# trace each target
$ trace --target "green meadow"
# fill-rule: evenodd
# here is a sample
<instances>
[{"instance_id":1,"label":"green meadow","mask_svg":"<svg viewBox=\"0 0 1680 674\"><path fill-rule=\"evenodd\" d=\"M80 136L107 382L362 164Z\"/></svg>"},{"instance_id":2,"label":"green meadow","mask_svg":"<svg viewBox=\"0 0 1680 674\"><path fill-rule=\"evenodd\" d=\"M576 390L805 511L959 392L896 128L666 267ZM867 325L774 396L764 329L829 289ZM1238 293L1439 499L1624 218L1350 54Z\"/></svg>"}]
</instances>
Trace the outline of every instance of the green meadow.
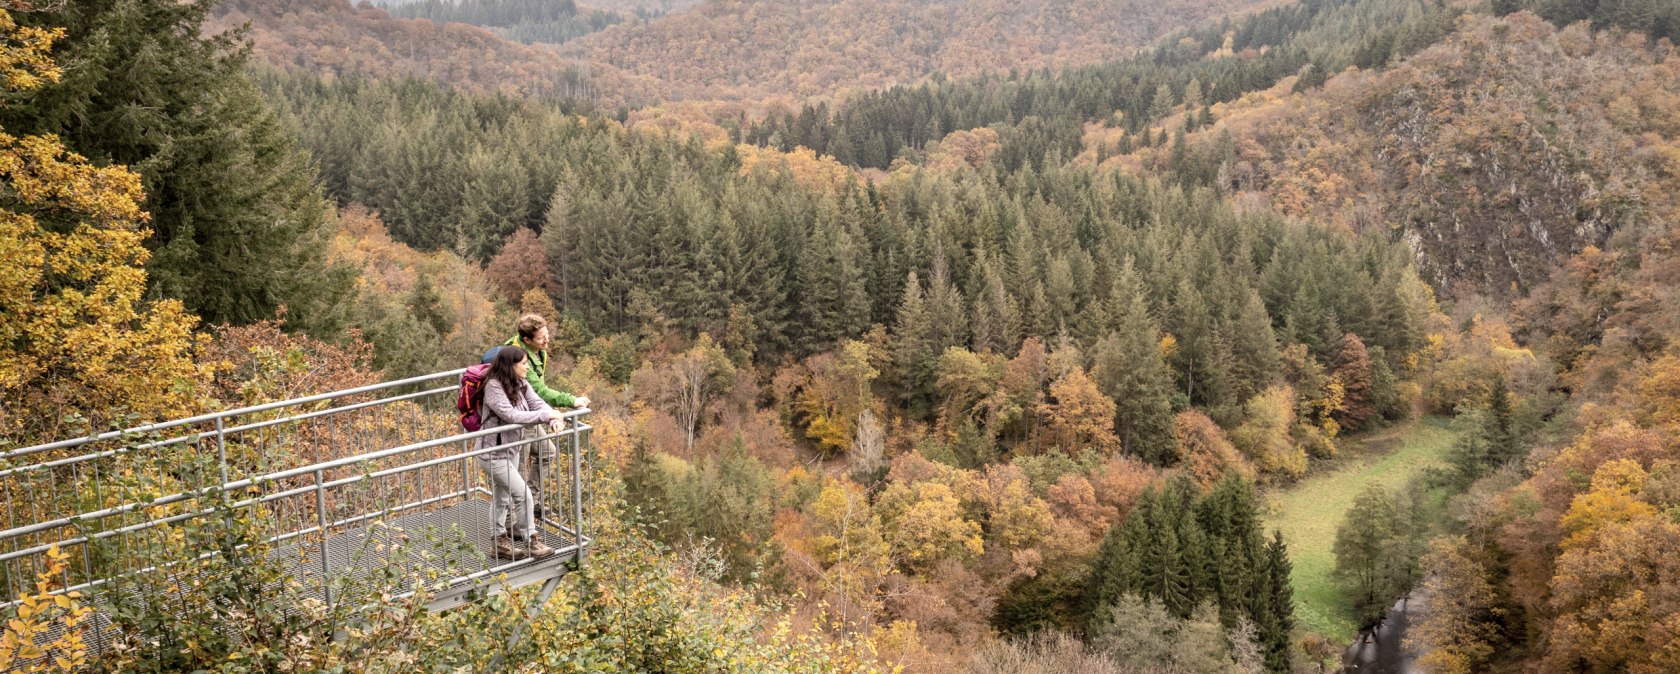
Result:
<instances>
[{"instance_id":1,"label":"green meadow","mask_svg":"<svg viewBox=\"0 0 1680 674\"><path fill-rule=\"evenodd\" d=\"M1447 418L1429 417L1420 421L1344 441L1338 458L1316 465L1307 477L1292 485L1266 492L1266 528L1281 530L1289 547L1293 570L1296 616L1302 628L1345 641L1354 637L1356 620L1331 578L1335 560L1332 550L1336 529L1364 485L1374 482L1395 493L1414 476L1430 468L1444 465L1455 435Z\"/></svg>"}]
</instances>

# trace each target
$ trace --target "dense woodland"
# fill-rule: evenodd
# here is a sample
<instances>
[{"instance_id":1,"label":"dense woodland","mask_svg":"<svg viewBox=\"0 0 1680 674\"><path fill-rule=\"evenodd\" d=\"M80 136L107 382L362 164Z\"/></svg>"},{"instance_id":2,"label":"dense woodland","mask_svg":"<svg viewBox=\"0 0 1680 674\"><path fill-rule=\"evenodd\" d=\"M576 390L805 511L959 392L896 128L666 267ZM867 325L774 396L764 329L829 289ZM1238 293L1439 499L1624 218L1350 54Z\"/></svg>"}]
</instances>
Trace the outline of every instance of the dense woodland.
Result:
<instances>
[{"instance_id":1,"label":"dense woodland","mask_svg":"<svg viewBox=\"0 0 1680 674\"><path fill-rule=\"evenodd\" d=\"M1310 84L1350 66L1372 68L1431 44L1450 31L1458 9L1428 0L1309 0L1174 33L1140 56L1061 72L1028 71L1006 75L996 69L984 76L895 87L850 98L841 106L811 105L754 123L747 119L736 125L740 140L787 150L800 145L858 166L888 168L900 155L913 158L930 143L953 131L991 128L999 133L1011 170L1029 162L1036 167L1072 158L1087 121L1123 128L1139 143L1156 144L1161 123L1181 105L1189 109L1197 126L1213 121L1205 107L1273 86L1286 76L1306 73Z\"/></svg>"},{"instance_id":2,"label":"dense woodland","mask_svg":"<svg viewBox=\"0 0 1680 674\"><path fill-rule=\"evenodd\" d=\"M1488 292L1508 296L1548 280L1559 256L1604 242L1617 230L1646 228L1680 213L1663 177L1673 174L1675 110L1680 104L1680 79L1675 76L1671 51L1611 31L1594 35L1585 23L1560 30L1529 14L1500 19L1467 16L1458 31L1403 63L1379 72L1348 71L1313 91L1290 96L1279 88L1213 107L1218 124L1174 135L1170 143L1135 149L1117 132L1090 130L1082 159L1142 172L1164 172L1190 184L1221 185L1238 199L1262 201L1278 212L1335 222L1356 231L1392 231L1412 243L1422 273L1445 294ZM1302 119L1339 119L1337 124L1301 125ZM1472 241L1497 246L1498 255L1488 255Z\"/></svg>"},{"instance_id":3,"label":"dense woodland","mask_svg":"<svg viewBox=\"0 0 1680 674\"><path fill-rule=\"evenodd\" d=\"M1334 462L1351 438L1428 413L1457 416L1451 466L1398 493L1367 489L1336 536L1337 578L1364 627L1409 592L1426 600L1410 634L1431 670L1668 671L1675 668L1680 416L1680 235L1674 201L1680 65L1661 6L1496 3L1496 10L1403 0L1309 0L1191 28L1169 12L1129 38L1182 29L1142 56L1056 71L1003 72L1072 62L1000 51L963 76L769 110L738 101L599 116L575 70L558 90L537 85L556 63L489 33L324 2L284 13L269 4L98 0L0 16L5 52L0 243L20 253L0 267L0 435L28 444L119 424L458 366L507 336L517 312L544 313L555 329L553 383L593 398L603 562L574 577L517 656L542 671L759 669L1176 672L1320 671L1352 635L1312 634L1297 617L1288 544L1261 525L1264 495ZM447 615L404 614L351 649L320 625L284 623L171 649L119 651L94 664L117 671L334 669L365 672L474 669L517 611L490 603ZM699 25L799 27L849 34L836 8L724 3L583 38L583 50L653 38L704 52ZM752 75L799 94L920 77L965 52L929 50L899 72L838 60L803 85ZM714 96L733 85L695 70L694 91ZM206 594L211 613L249 614L234 598ZM989 43L933 32L929 44L978 49ZM1120 58L1067 38L1081 59ZM413 51L367 50L366 34ZM718 63L676 58L663 65L705 69ZM729 65L781 68L763 55ZM250 17L251 33L217 33Z\"/></svg>"},{"instance_id":4,"label":"dense woodland","mask_svg":"<svg viewBox=\"0 0 1680 674\"><path fill-rule=\"evenodd\" d=\"M1247 0L1140 2L966 0L936 4L896 1L824 0L818 3L783 0L734 0L705 3L691 10L653 21L622 24L566 45L565 52L611 68L599 68L600 89L634 91L638 100L757 98L779 94L826 97L853 88L873 88L914 82L933 72L961 75L1079 66L1122 57L1175 28L1261 4Z\"/></svg>"},{"instance_id":5,"label":"dense woodland","mask_svg":"<svg viewBox=\"0 0 1680 674\"><path fill-rule=\"evenodd\" d=\"M428 19L438 23L457 22L493 28L501 35L523 43L559 43L597 31L625 20L620 15L605 11L580 8L570 0L555 2L539 0L427 0L396 5L387 9L393 16Z\"/></svg>"},{"instance_id":6,"label":"dense woodland","mask_svg":"<svg viewBox=\"0 0 1680 674\"><path fill-rule=\"evenodd\" d=\"M467 90L549 98L584 99L595 97L587 66L562 57L545 48L511 42L480 26L394 17L377 7L334 0L300 0L288 3L269 0L228 0L212 4L215 16L209 25L217 32L248 26L247 36L257 60L281 69L293 69L325 77L355 75L422 78Z\"/></svg>"}]
</instances>

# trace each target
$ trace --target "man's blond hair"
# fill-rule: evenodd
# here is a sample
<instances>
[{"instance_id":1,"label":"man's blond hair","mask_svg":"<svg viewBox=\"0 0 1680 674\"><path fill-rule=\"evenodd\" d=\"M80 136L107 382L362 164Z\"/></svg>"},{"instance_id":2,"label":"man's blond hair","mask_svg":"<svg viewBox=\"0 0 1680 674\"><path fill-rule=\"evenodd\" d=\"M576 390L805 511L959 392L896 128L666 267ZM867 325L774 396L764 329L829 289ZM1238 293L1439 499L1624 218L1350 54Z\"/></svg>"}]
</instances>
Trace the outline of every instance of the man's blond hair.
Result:
<instances>
[{"instance_id":1,"label":"man's blond hair","mask_svg":"<svg viewBox=\"0 0 1680 674\"><path fill-rule=\"evenodd\" d=\"M547 322L542 316L535 314L526 314L519 319L518 326L518 332L521 339L527 341L533 341L539 331L548 326Z\"/></svg>"}]
</instances>

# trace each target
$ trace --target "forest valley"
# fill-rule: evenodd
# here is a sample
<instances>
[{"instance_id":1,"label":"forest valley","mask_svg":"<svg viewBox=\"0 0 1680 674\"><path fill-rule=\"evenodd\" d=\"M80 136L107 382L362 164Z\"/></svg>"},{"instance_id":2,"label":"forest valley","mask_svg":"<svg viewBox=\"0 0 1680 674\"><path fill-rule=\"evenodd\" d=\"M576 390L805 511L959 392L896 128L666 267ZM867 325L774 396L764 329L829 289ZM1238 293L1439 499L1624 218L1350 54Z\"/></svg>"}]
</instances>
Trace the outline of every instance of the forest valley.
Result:
<instances>
[{"instance_id":1,"label":"forest valley","mask_svg":"<svg viewBox=\"0 0 1680 674\"><path fill-rule=\"evenodd\" d=\"M707 48L679 7L546 9L515 0L393 7L248 0L0 1L0 400L0 447L24 446L154 420L462 367L510 336L520 313L547 316L553 337L550 385L591 397L599 552L545 608L531 637L507 653L520 608L502 599L436 615L399 602L376 606L355 639L332 639L327 624L268 616L253 597L216 585L199 588L207 615L236 631L132 617L130 645L93 654L74 638L36 646L26 636L87 609L38 599L6 616L0 670L483 672L494 654L515 671L1327 672L1357 634L1302 621L1289 540L1264 526L1270 495L1334 465L1367 434L1449 416L1454 439L1444 461L1395 491L1371 486L1336 520L1333 612L1369 629L1403 596L1421 599L1407 636L1428 671L1680 671L1680 239L1680 8L1652 0L1314 0L1205 6L1165 1L1158 22L1124 28L1138 50L974 64L995 35L972 27L929 36L920 62L877 65L853 53L818 80L743 53L718 62L665 56L657 42ZM757 23L819 32L854 0L806 13L768 2L716 2L685 10L733 32ZM621 54L597 74L543 46L510 40ZM1032 11L1097 12L1077 3L1030 3ZM415 19L445 14L489 29ZM1032 24L1051 39L1070 22Z\"/></svg>"}]
</instances>

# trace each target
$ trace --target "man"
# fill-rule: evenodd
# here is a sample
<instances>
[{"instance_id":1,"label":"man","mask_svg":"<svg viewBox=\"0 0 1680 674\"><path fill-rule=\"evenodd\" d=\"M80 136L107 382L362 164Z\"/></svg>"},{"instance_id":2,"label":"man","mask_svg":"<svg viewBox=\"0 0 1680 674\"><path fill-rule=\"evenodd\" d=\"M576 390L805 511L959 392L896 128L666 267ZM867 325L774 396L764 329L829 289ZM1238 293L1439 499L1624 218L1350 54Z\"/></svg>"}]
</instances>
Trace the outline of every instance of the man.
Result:
<instances>
[{"instance_id":1,"label":"man","mask_svg":"<svg viewBox=\"0 0 1680 674\"><path fill-rule=\"evenodd\" d=\"M545 318L535 314L526 314L519 319L517 334L498 348L519 347L526 351L528 365L526 377L540 399L554 407L587 408L591 400L584 396L575 396L567 392L551 388L545 382L547 351L550 341L550 335ZM548 515L543 496L545 474L550 470L557 455L557 450L552 439L536 441L536 452L531 452L528 444L521 452L520 469L530 489L534 505L534 516L540 519ZM487 360L494 356L495 349L485 355Z\"/></svg>"}]
</instances>

